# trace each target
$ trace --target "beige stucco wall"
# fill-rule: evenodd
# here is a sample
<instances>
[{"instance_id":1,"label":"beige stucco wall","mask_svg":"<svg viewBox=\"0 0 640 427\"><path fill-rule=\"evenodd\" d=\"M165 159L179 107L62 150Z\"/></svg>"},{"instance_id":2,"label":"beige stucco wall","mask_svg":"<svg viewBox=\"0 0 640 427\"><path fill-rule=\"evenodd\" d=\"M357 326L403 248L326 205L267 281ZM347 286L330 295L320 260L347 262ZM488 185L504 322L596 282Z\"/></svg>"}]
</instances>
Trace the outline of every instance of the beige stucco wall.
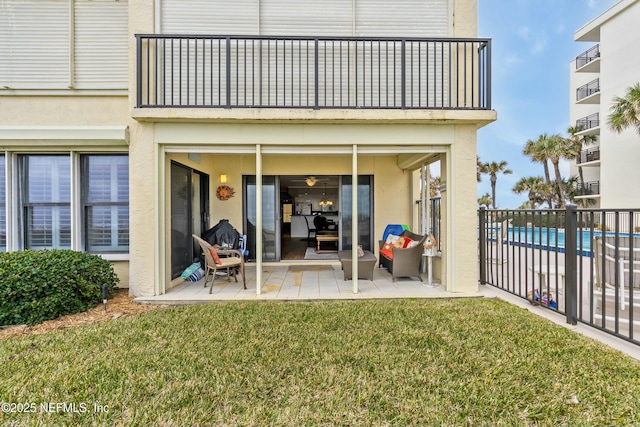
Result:
<instances>
[{"instance_id":1,"label":"beige stucco wall","mask_svg":"<svg viewBox=\"0 0 640 427\"><path fill-rule=\"evenodd\" d=\"M452 290L458 292L476 292L478 288L478 280L479 274L477 245L476 152L476 126L456 126L455 142L452 147L451 159L447 173L447 188L443 196L447 201L444 215L448 215L449 221L445 227L451 234L448 241L453 247L449 247L451 259L450 271L453 273Z\"/></svg>"},{"instance_id":2,"label":"beige stucco wall","mask_svg":"<svg viewBox=\"0 0 640 427\"><path fill-rule=\"evenodd\" d=\"M129 123L130 118L126 96L10 96L0 96L0 125L11 126L125 126Z\"/></svg>"},{"instance_id":3,"label":"beige stucco wall","mask_svg":"<svg viewBox=\"0 0 640 427\"><path fill-rule=\"evenodd\" d=\"M118 140L91 140L94 135L103 135L100 130L106 127L116 127L124 129L130 120L127 107L128 100L126 95L99 96L95 95L77 96L72 90L65 95L38 94L26 95L22 93L9 96L5 93L0 98L0 126L4 127L3 134L20 136L19 138L0 140L0 151L8 150L12 152L68 152L72 150L78 152L99 152L107 150L111 152L127 152L126 132L115 132L122 137ZM111 262L120 280L118 287L129 288L129 260L119 260ZM29 139L29 135L37 135L36 139ZM83 139L80 135L84 134L89 139Z\"/></svg>"},{"instance_id":4,"label":"beige stucco wall","mask_svg":"<svg viewBox=\"0 0 640 427\"><path fill-rule=\"evenodd\" d=\"M454 8L454 33L453 37L461 38L468 37L477 37L477 0L453 0Z\"/></svg>"}]
</instances>

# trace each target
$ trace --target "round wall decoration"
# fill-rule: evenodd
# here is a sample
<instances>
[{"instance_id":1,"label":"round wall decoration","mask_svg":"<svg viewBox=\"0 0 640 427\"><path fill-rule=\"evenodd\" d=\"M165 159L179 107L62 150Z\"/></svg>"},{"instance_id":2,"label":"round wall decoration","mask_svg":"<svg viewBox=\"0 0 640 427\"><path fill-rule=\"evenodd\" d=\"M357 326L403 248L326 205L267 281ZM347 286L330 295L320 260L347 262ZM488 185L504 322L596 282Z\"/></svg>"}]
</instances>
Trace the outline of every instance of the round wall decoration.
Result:
<instances>
[{"instance_id":1,"label":"round wall decoration","mask_svg":"<svg viewBox=\"0 0 640 427\"><path fill-rule=\"evenodd\" d=\"M233 197L234 193L234 189L226 185L222 185L218 187L216 191L216 195L219 200L227 200L232 197Z\"/></svg>"}]
</instances>

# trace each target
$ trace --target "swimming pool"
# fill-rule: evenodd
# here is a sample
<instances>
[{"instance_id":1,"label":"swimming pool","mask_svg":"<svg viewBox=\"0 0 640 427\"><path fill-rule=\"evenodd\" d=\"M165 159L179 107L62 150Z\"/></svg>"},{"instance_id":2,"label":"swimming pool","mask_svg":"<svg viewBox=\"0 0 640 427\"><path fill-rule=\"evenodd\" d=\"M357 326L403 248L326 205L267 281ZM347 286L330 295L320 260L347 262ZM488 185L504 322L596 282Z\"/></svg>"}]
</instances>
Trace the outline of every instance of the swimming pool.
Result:
<instances>
[{"instance_id":1,"label":"swimming pool","mask_svg":"<svg viewBox=\"0 0 640 427\"><path fill-rule=\"evenodd\" d=\"M531 247L538 249L549 250L564 253L565 247L565 233L564 229L531 227L509 227L507 235L502 238L508 241L511 245ZM596 230L578 230L577 241L577 249L578 253L587 256L591 256L591 246L593 238L598 236L602 236L603 232ZM621 237L628 237L630 233L617 233ZM615 232L607 232L606 236L615 236ZM633 233L633 237L640 237L640 234Z\"/></svg>"}]
</instances>

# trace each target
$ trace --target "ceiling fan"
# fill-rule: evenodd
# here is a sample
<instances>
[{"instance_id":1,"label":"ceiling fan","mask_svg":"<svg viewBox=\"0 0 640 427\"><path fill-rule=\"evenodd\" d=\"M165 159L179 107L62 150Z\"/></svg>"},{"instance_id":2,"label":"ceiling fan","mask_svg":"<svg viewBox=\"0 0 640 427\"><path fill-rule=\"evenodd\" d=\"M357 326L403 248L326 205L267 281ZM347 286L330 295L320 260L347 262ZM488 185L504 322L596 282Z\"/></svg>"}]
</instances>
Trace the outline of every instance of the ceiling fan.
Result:
<instances>
[{"instance_id":1,"label":"ceiling fan","mask_svg":"<svg viewBox=\"0 0 640 427\"><path fill-rule=\"evenodd\" d=\"M327 178L319 178L313 175L309 175L301 179L293 179L290 181L295 182L303 182L309 187L314 187L316 183L321 182L327 182L330 180Z\"/></svg>"}]
</instances>

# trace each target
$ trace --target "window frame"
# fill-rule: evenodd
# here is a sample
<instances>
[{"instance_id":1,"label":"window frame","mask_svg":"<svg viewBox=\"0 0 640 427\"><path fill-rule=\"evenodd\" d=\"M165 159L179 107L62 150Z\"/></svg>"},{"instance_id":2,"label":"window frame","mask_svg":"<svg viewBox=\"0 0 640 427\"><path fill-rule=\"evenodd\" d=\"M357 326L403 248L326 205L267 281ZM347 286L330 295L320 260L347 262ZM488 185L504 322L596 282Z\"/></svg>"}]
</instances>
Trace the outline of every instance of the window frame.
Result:
<instances>
[{"instance_id":1,"label":"window frame","mask_svg":"<svg viewBox=\"0 0 640 427\"><path fill-rule=\"evenodd\" d=\"M88 251L89 246L87 240L88 228L85 219L85 180L89 178L85 174L89 172L83 167L84 159L93 156L103 156L126 157L127 188L123 194L126 194L126 201L106 202L88 202L89 206L109 205L130 207L129 190L130 184L129 163L130 157L128 152L119 150L109 151L41 151L16 151L4 153L7 180L5 184L6 194L4 201L8 209L6 225L7 241L5 250L23 250L27 248L27 222L27 209L33 206L70 206L70 215L71 245L70 249L95 254L111 261L126 261L130 259L130 212L127 208L127 222L126 226L127 242L126 249L112 251L108 250L104 251L100 250ZM27 201L28 179L28 159L32 157L47 157L50 156L60 156L69 158L69 177L70 197L69 202L35 202L31 200ZM16 203L11 203L11 193L18 197ZM45 249L62 249L54 245ZM121 226L116 223L116 229ZM37 246L35 249L44 249Z\"/></svg>"},{"instance_id":2,"label":"window frame","mask_svg":"<svg viewBox=\"0 0 640 427\"><path fill-rule=\"evenodd\" d=\"M82 244L84 249L87 253L100 254L128 254L130 250L130 221L127 219L126 235L127 233L127 244L121 246L126 246L126 250L92 250L90 242L90 219L89 210L94 207L127 207L127 216L129 219L129 205L130 207L129 192L130 179L129 172L129 155L125 153L88 153L84 154L80 154L80 175L81 195L79 205L81 211L82 223ZM91 201L89 184L90 186L90 158L103 157L126 158L127 172L127 182L126 201ZM111 235L111 240L118 239L118 235L119 223L114 230L113 216L112 215L111 230L116 233L116 236ZM111 180L109 185L118 187L117 174L115 177L116 181ZM118 221L117 208L114 213Z\"/></svg>"}]
</instances>

